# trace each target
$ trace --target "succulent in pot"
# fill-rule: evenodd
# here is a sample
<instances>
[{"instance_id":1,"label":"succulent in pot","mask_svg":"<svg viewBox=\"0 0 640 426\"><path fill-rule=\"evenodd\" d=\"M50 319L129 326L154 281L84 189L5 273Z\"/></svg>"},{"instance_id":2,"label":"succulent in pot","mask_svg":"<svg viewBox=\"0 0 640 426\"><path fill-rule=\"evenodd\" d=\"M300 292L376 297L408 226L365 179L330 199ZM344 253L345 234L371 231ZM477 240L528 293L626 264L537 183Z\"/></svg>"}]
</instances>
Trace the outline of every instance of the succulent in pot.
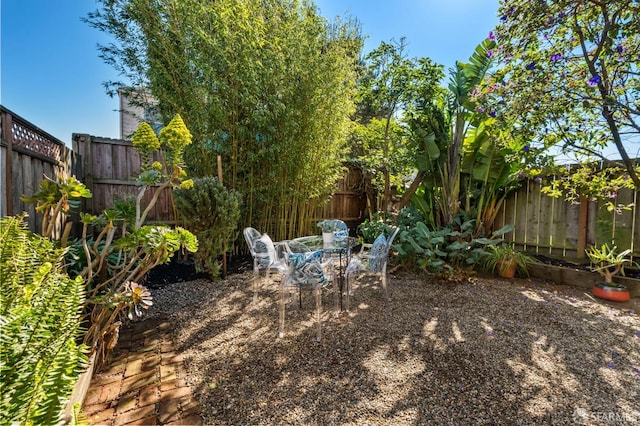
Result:
<instances>
[{"instance_id":1,"label":"succulent in pot","mask_svg":"<svg viewBox=\"0 0 640 426\"><path fill-rule=\"evenodd\" d=\"M624 266L631 266L635 264L629 257L632 250L628 249L618 253L616 246L611 247L607 244L603 244L600 248L593 246L586 250L586 253L593 265L592 270L598 273L604 278L604 282L596 283L593 290L595 296L608 300L619 301L626 301L630 299L630 294L627 288L623 285L614 282L613 279L617 274L624 275Z\"/></svg>"}]
</instances>

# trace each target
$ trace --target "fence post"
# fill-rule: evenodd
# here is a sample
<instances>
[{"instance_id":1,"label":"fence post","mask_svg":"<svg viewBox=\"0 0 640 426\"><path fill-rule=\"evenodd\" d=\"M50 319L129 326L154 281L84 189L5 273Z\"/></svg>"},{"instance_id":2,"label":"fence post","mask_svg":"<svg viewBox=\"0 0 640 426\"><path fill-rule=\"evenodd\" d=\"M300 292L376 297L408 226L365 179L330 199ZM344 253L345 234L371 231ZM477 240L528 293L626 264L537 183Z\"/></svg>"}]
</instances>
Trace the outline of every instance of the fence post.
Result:
<instances>
[{"instance_id":1,"label":"fence post","mask_svg":"<svg viewBox=\"0 0 640 426\"><path fill-rule=\"evenodd\" d=\"M12 166L13 156L13 145L12 122L11 114L5 111L2 111L2 139L7 143L5 173L5 186L6 190L5 194L6 216L13 216L13 185L12 176L13 170Z\"/></svg>"},{"instance_id":2,"label":"fence post","mask_svg":"<svg viewBox=\"0 0 640 426\"><path fill-rule=\"evenodd\" d=\"M578 225L578 230L576 254L577 259L581 259L585 258L585 252L587 239L588 227L588 218L589 202L588 198L581 194L579 202Z\"/></svg>"},{"instance_id":3,"label":"fence post","mask_svg":"<svg viewBox=\"0 0 640 426\"><path fill-rule=\"evenodd\" d=\"M94 191L94 184L93 179L94 177L92 164L93 160L92 153L92 137L87 134L78 134L74 133L72 137L73 150L79 157L79 167L82 177L80 179L89 190L93 193ZM87 199L83 199L84 210L92 214L96 214L94 211L94 202L93 197Z\"/></svg>"}]
</instances>

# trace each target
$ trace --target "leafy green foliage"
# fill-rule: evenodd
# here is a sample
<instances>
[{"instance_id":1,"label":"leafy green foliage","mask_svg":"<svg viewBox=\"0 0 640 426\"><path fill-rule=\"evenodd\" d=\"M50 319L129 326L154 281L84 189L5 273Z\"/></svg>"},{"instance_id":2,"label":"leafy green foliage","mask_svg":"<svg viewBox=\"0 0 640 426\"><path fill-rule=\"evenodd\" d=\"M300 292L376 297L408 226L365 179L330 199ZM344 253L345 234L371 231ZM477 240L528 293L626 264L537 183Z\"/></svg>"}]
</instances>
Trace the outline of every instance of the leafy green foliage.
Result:
<instances>
[{"instance_id":1,"label":"leafy green foliage","mask_svg":"<svg viewBox=\"0 0 640 426\"><path fill-rule=\"evenodd\" d=\"M616 204L617 193L621 189L626 188L633 189L634 185L628 174L621 167L608 167L601 169L598 164L584 162L577 167L554 167L554 179L550 181L543 180L542 193L552 197L562 197L573 204L579 203L582 196L590 200L601 200L608 211L614 211L619 212L630 209L633 205ZM543 177L537 176L540 180Z\"/></svg>"},{"instance_id":2,"label":"leafy green foliage","mask_svg":"<svg viewBox=\"0 0 640 426\"><path fill-rule=\"evenodd\" d=\"M606 283L612 285L613 283L613 277L619 274L624 275L624 267L637 265L628 256L633 252L629 249L619 252L618 251L616 246L611 247L607 244L603 244L600 248L593 246L586 250L586 253L593 264L593 270L599 273L604 278Z\"/></svg>"},{"instance_id":3,"label":"leafy green foliage","mask_svg":"<svg viewBox=\"0 0 640 426\"><path fill-rule=\"evenodd\" d=\"M114 43L99 48L104 58L123 75L127 83L111 82L110 87L134 86L147 88L158 102L158 110L166 122L177 110L193 135L193 143L185 149L184 160L192 177L217 175L217 155L221 155L224 184L243 195L240 224L253 226L279 239L311 232L312 214L335 191L335 182L342 176L347 132L354 106L356 67L362 43L357 23L337 21L330 23L319 16L314 5L309 1L279 0L266 2L259 0L182 0L101 0L99 9L87 17L90 24L113 37ZM138 102L145 104L145 97L142 93Z\"/></svg>"},{"instance_id":4,"label":"leafy green foliage","mask_svg":"<svg viewBox=\"0 0 640 426\"><path fill-rule=\"evenodd\" d=\"M569 155L576 155L576 163L586 158L608 161L602 150L608 145L615 147L624 167L638 189L640 182L636 168L627 151L630 142L638 138L640 131L638 100L640 81L638 69L640 63L640 3L634 0L601 1L597 0L575 1L566 0L554 1L502 0L498 11L501 21L492 34L499 47L491 52L500 66L484 83L478 93L487 113L492 112L514 136L528 141L545 151L550 147Z\"/></svg>"},{"instance_id":5,"label":"leafy green foliage","mask_svg":"<svg viewBox=\"0 0 640 426\"><path fill-rule=\"evenodd\" d=\"M461 210L470 216L475 216L475 235L482 235L490 229L500 206L509 192L517 187L518 179L524 160L524 144L519 140L508 139L499 126L491 111L485 112L477 102L474 94L493 63L492 53L496 46L494 41L487 39L478 45L466 63L457 62L455 68L450 70L450 80L446 91L436 92L432 98L418 97L411 103L405 117L415 150L418 173L416 177L422 179L422 188L417 188L411 200L422 212L429 227L447 226Z\"/></svg>"},{"instance_id":6,"label":"leafy green foliage","mask_svg":"<svg viewBox=\"0 0 640 426\"><path fill-rule=\"evenodd\" d=\"M372 215L371 220L367 219L357 227L357 231L362 237L364 243L372 244L377 237L381 234L390 235L393 224L393 217L391 213L385 212L377 212Z\"/></svg>"},{"instance_id":7,"label":"leafy green foliage","mask_svg":"<svg viewBox=\"0 0 640 426\"><path fill-rule=\"evenodd\" d=\"M61 234L56 235L64 247L71 230L71 222L67 220L67 216L73 211L77 210L80 206L83 198L91 198L91 193L82 182L78 181L75 177L68 177L61 174L56 182L46 177L38 183L39 188L31 197L24 195L20 198L27 203L35 203L37 212L41 213L43 217L41 234L45 236L55 235L56 230L56 219L60 218L64 224Z\"/></svg>"},{"instance_id":8,"label":"leafy green foliage","mask_svg":"<svg viewBox=\"0 0 640 426\"><path fill-rule=\"evenodd\" d=\"M196 234L200 243L199 249L196 254L197 266L198 270L206 270L213 279L218 278L220 267L217 258L229 249L229 243L233 241L234 233L240 217L240 195L235 191L227 189L218 182L217 178L211 177L193 178L193 187L189 189L178 188L174 193L174 202L185 225Z\"/></svg>"},{"instance_id":9,"label":"leafy green foliage","mask_svg":"<svg viewBox=\"0 0 640 426\"><path fill-rule=\"evenodd\" d=\"M430 101L438 91L438 83L443 76L442 67L434 63L429 58L411 59L406 57L406 41L403 37L398 43L383 42L365 57L365 68L359 83L359 108L357 118L359 122L352 128L352 156L363 165L375 187L384 190L384 194L382 210L389 211L392 185L403 188L405 183L400 180L411 174L409 168L415 166L415 160L422 145L410 143L405 131L395 117L397 113L410 107L418 96Z\"/></svg>"},{"instance_id":10,"label":"leafy green foliage","mask_svg":"<svg viewBox=\"0 0 640 426\"><path fill-rule=\"evenodd\" d=\"M506 227L493 233L489 238L483 237L474 237L474 221L466 218L461 213L453 218L452 222L447 226L432 230L422 221L417 221L412 224L401 228L393 248L398 252L398 258L404 265L437 271L451 270L461 267L476 267L480 265L482 260L487 254L487 247L502 242L501 236L512 228Z\"/></svg>"},{"instance_id":11,"label":"leafy green foliage","mask_svg":"<svg viewBox=\"0 0 640 426\"><path fill-rule=\"evenodd\" d=\"M56 249L50 241L27 230L22 217L5 217L0 220L1 235L0 240L0 326L2 330L0 334L0 374L2 378L2 395L0 399L0 423L5 424L57 424L85 361L85 346L76 344L76 339L81 338L80 318L85 296L82 278L71 279L61 270L64 250Z\"/></svg>"},{"instance_id":12,"label":"leafy green foliage","mask_svg":"<svg viewBox=\"0 0 640 426\"><path fill-rule=\"evenodd\" d=\"M171 166L183 166L183 161L182 154L185 148L192 143L192 136L185 124L181 116L179 114L174 116L167 126L161 129L159 137L161 143L167 150L167 156L166 161Z\"/></svg>"},{"instance_id":13,"label":"leafy green foliage","mask_svg":"<svg viewBox=\"0 0 640 426\"><path fill-rule=\"evenodd\" d=\"M161 144L151 126L147 122L142 122L134 133L131 138L133 146L140 152L141 158L141 170L146 171L150 166L150 162L151 154L158 150Z\"/></svg>"},{"instance_id":14,"label":"leafy green foliage","mask_svg":"<svg viewBox=\"0 0 640 426\"><path fill-rule=\"evenodd\" d=\"M114 205L97 216L80 213L83 226L82 237L72 243L68 255L70 271L77 279L85 281L87 293L84 310L88 321L88 329L84 337L84 343L97 353L96 363L101 363L112 348L116 345L121 316L127 313L130 318L134 312L139 315L152 304L150 292L138 284L151 269L159 264L168 262L178 250L197 251L198 245L196 237L184 228L144 225L145 219L157 201L160 193L168 189L180 187L186 182L186 174L179 164L183 148L190 143L191 137L180 117L176 115L169 130L161 134L166 154L174 163L164 164L155 161L138 176L139 190L135 199L114 200ZM41 186L42 190L26 200L37 203L46 214L50 223L55 223L60 215L79 197L90 197L90 192L74 178L61 176L57 182L49 181ZM136 133L136 146L144 150L143 162L159 144L149 132L149 128L143 124ZM66 233L59 240L53 232L54 227L48 226L44 235L64 248L68 247ZM145 206L142 202L146 191L152 188L153 192L150 201Z\"/></svg>"}]
</instances>

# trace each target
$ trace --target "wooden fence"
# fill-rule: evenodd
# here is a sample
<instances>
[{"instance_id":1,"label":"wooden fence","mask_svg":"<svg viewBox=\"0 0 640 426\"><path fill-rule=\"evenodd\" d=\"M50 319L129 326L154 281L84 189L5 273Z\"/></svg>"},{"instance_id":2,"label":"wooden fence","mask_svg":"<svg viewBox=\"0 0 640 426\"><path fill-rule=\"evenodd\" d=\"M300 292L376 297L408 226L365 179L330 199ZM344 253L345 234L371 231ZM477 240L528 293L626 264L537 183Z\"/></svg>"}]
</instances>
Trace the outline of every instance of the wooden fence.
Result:
<instances>
[{"instance_id":1,"label":"wooden fence","mask_svg":"<svg viewBox=\"0 0 640 426\"><path fill-rule=\"evenodd\" d=\"M0 215L5 216L28 212L29 229L40 232L41 220L35 213L35 205L23 203L19 198L24 194L32 194L44 176L55 180L60 171L74 175L92 191L93 197L86 202L85 211L96 214L113 205L115 199L135 196L138 189L131 177L139 172L139 155L129 141L96 137L85 134L73 134L73 152L65 144L4 107L0 106L1 139L0 150L0 163L3 167L0 182ZM572 204L562 199L551 198L541 193L541 184L530 180L506 201L498 214L494 227L498 228L506 224L515 224L515 229L505 237L530 252L581 259L587 246L613 242L621 249L631 248L636 259L640 258L640 196L637 190L620 190L615 201L620 204L633 204L632 208L621 213L610 212L596 201L583 200L581 204ZM341 218L353 229L365 218L366 198L357 190L363 178L357 168L351 170L339 183L334 197L317 212L317 218ZM165 191L148 220L174 223L175 219L170 192ZM149 190L145 202L152 196Z\"/></svg>"},{"instance_id":2,"label":"wooden fence","mask_svg":"<svg viewBox=\"0 0 640 426\"><path fill-rule=\"evenodd\" d=\"M579 259L584 258L584 249L592 245L615 244L620 250L631 249L636 260L640 257L640 198L638 190L625 189L618 192L614 203L624 205L633 204L630 210L624 210L619 213L608 211L601 202L584 199L578 204L573 204L561 198L553 198L541 193L541 184L534 181L529 181L507 199L498 214L494 227L498 229L506 224L515 224L514 231L506 235L506 239L533 253Z\"/></svg>"},{"instance_id":3,"label":"wooden fence","mask_svg":"<svg viewBox=\"0 0 640 426\"><path fill-rule=\"evenodd\" d=\"M46 177L55 180L60 172L78 176L80 173L77 154L68 149L63 142L57 139L6 108L0 105L0 118L2 131L0 141L0 163L2 167L2 175L0 179L0 217L9 216L28 212L27 220L29 229L35 232L41 232L41 217L35 213L35 205L25 203L19 198L24 194L31 195L38 187L38 183Z\"/></svg>"},{"instance_id":4,"label":"wooden fence","mask_svg":"<svg viewBox=\"0 0 640 426\"><path fill-rule=\"evenodd\" d=\"M73 134L73 150L78 153L82 159L83 181L92 192L94 197L85 201L85 211L94 214L98 214L106 208L113 206L113 200L134 197L138 190L131 177L139 173L139 156L138 151L134 149L130 141L102 138L84 134ZM316 215L319 220L323 218L338 218L343 220L353 228L363 220L366 203L365 197L354 189L359 186L362 177L360 171L352 168L343 179L337 183L337 191L329 202L319 209ZM155 207L148 217L148 220L173 224L176 219L170 191L166 190L162 194ZM152 195L152 191L147 191L143 200L143 204L149 202Z\"/></svg>"},{"instance_id":5,"label":"wooden fence","mask_svg":"<svg viewBox=\"0 0 640 426\"><path fill-rule=\"evenodd\" d=\"M79 154L82 160L83 175L81 179L92 192L92 198L85 200L83 208L86 212L97 215L106 209L114 206L114 201L120 200L135 199L139 189L133 177L140 172L140 158L139 154L130 141L97 137L86 134L72 134L73 150ZM169 224L175 224L175 215L171 198L171 193L168 189L162 192L157 202L147 218L148 222L161 222ZM149 190L145 193L142 204L148 205L154 192Z\"/></svg>"}]
</instances>

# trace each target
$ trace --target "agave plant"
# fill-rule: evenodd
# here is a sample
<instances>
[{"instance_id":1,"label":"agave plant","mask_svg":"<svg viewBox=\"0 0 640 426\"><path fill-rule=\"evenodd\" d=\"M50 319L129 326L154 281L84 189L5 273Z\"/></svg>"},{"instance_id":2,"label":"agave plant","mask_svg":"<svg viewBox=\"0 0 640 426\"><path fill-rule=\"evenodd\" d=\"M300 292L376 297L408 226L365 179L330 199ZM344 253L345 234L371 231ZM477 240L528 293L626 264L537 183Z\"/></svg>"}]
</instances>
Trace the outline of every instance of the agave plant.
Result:
<instances>
[{"instance_id":1,"label":"agave plant","mask_svg":"<svg viewBox=\"0 0 640 426\"><path fill-rule=\"evenodd\" d=\"M635 263L628 257L631 253L630 248L617 254L617 247L613 246L611 249L608 244L603 244L600 248L593 246L588 249L586 253L593 264L593 270L603 276L607 285L615 287L619 285L613 283L613 277L619 274L624 275L624 267L635 265Z\"/></svg>"}]
</instances>

